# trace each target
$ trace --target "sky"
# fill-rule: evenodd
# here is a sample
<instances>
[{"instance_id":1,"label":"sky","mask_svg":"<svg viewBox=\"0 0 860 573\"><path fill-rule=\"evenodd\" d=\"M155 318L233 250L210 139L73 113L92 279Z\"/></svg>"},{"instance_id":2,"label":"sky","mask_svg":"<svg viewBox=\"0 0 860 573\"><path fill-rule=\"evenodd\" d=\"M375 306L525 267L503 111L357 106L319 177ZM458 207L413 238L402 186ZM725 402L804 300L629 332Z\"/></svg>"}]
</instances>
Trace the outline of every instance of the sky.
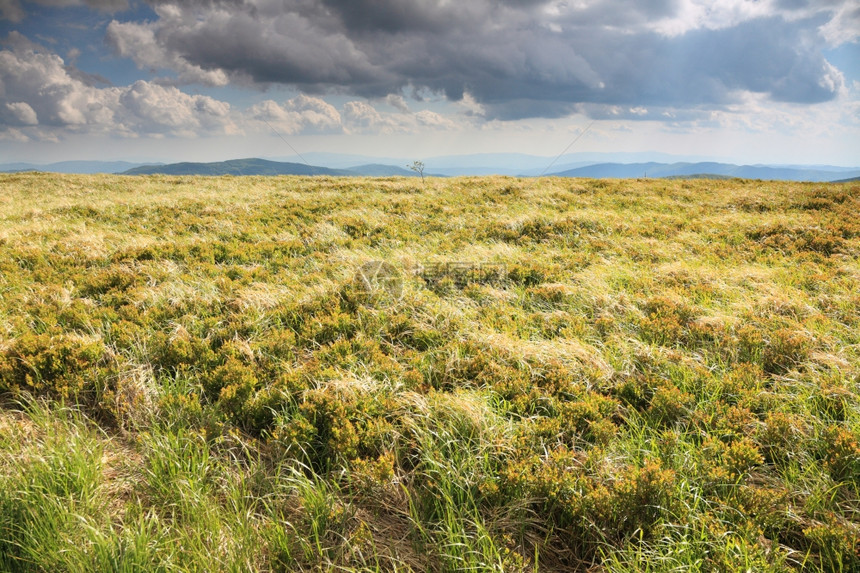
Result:
<instances>
[{"instance_id":1,"label":"sky","mask_svg":"<svg viewBox=\"0 0 860 573\"><path fill-rule=\"evenodd\" d=\"M19 161L42 163L67 160L214 161L247 157L280 157L319 152L416 159L456 154L517 153L553 157L562 152L653 152L742 163L860 165L860 0L186 0L0 0L0 163Z\"/></svg>"}]
</instances>

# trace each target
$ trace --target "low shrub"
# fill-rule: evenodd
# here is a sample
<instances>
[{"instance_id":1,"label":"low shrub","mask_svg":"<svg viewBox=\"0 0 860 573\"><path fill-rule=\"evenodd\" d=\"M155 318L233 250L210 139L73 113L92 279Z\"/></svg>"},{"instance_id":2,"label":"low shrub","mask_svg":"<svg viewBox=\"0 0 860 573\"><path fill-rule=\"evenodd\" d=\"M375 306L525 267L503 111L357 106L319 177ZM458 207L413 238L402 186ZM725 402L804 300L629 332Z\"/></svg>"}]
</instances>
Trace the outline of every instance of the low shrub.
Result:
<instances>
[{"instance_id":1,"label":"low shrub","mask_svg":"<svg viewBox=\"0 0 860 573\"><path fill-rule=\"evenodd\" d=\"M646 301L643 307L644 316L639 322L642 338L647 341L659 345L673 345L685 342L688 337L690 325L694 317L694 311L686 305L665 297L656 297Z\"/></svg>"},{"instance_id":2,"label":"low shrub","mask_svg":"<svg viewBox=\"0 0 860 573\"><path fill-rule=\"evenodd\" d=\"M843 480L852 481L856 484L860 482L860 439L849 429L836 425L829 425L824 428L819 437L819 454L822 458L833 479L838 482Z\"/></svg>"},{"instance_id":3,"label":"low shrub","mask_svg":"<svg viewBox=\"0 0 860 573\"><path fill-rule=\"evenodd\" d=\"M110 368L109 353L101 340L67 334L45 333L41 334L25 333L14 340L0 355L0 393L10 393L17 396L24 392L47 395L59 399L92 402L101 389L98 383L108 372L98 373L100 368Z\"/></svg>"},{"instance_id":4,"label":"low shrub","mask_svg":"<svg viewBox=\"0 0 860 573\"><path fill-rule=\"evenodd\" d=\"M782 374L805 363L808 359L812 349L812 339L806 334L802 332L788 329L778 329L771 334L770 338L764 346L762 353L762 366L767 373Z\"/></svg>"}]
</instances>

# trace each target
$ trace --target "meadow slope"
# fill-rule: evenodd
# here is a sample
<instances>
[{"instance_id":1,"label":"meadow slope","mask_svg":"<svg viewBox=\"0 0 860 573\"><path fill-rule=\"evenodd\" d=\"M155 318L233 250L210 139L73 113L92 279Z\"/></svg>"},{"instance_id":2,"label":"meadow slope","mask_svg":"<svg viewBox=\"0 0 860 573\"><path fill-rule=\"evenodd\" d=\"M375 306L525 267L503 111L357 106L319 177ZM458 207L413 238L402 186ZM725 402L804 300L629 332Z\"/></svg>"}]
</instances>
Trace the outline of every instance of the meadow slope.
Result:
<instances>
[{"instance_id":1,"label":"meadow slope","mask_svg":"<svg viewBox=\"0 0 860 573\"><path fill-rule=\"evenodd\" d=\"M860 572L860 185L753 181L466 178L415 180L406 178L98 176L0 173L0 570L9 571L768 571Z\"/></svg>"}]
</instances>

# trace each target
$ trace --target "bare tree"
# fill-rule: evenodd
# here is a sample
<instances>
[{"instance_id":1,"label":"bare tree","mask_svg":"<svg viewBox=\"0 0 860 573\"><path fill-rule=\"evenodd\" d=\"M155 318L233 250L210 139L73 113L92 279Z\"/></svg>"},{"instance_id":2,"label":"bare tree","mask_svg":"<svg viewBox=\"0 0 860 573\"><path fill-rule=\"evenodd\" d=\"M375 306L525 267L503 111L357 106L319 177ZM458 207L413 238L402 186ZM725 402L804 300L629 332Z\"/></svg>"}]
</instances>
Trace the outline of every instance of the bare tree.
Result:
<instances>
[{"instance_id":1,"label":"bare tree","mask_svg":"<svg viewBox=\"0 0 860 573\"><path fill-rule=\"evenodd\" d=\"M407 165L408 168L414 171L420 175L422 180L422 186L424 183L424 170L425 166L422 161L414 161L411 165Z\"/></svg>"}]
</instances>

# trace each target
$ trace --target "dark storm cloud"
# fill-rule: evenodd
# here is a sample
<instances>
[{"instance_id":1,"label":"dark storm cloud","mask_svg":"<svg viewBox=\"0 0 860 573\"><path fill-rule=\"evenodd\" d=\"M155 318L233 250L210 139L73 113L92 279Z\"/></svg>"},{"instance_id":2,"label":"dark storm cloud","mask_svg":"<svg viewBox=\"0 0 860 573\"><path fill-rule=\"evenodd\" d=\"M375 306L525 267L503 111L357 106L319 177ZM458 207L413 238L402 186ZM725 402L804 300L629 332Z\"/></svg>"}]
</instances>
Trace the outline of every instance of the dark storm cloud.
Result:
<instances>
[{"instance_id":1,"label":"dark storm cloud","mask_svg":"<svg viewBox=\"0 0 860 573\"><path fill-rule=\"evenodd\" d=\"M776 18L750 21L725 30L691 34L680 40L680 47L685 53L697 54L696 60L687 62L685 70L695 82L714 81L726 91L740 89L770 94L774 100L801 103L815 103L833 99L841 80L819 51L808 47L808 41L804 41L805 21L788 23Z\"/></svg>"},{"instance_id":2,"label":"dark storm cloud","mask_svg":"<svg viewBox=\"0 0 860 573\"><path fill-rule=\"evenodd\" d=\"M694 30L673 38L667 38L655 33L604 35L609 49L601 52L591 51L588 57L593 66L599 70L606 87L589 93L592 97L583 101L616 105L690 106L703 105L723 105L732 102L739 90L769 94L774 100L799 103L814 103L831 100L843 83L840 74L826 62L820 51L808 41L806 30L815 28L805 21L787 22L780 18L757 18L729 28L714 30Z\"/></svg>"},{"instance_id":3,"label":"dark storm cloud","mask_svg":"<svg viewBox=\"0 0 860 573\"><path fill-rule=\"evenodd\" d=\"M184 54L187 59L205 69L223 69L241 76L249 76L254 82L269 83L288 83L307 87L339 85L360 87L382 80L386 74L382 67L371 62L363 51L357 48L347 36L339 33L323 34L319 28L305 18L292 14L281 16L272 26L261 26L259 21L244 13L213 19L206 27L166 37L166 45L170 50Z\"/></svg>"},{"instance_id":4,"label":"dark storm cloud","mask_svg":"<svg viewBox=\"0 0 860 573\"><path fill-rule=\"evenodd\" d=\"M322 4L338 15L338 19L349 29L357 33L361 32L403 34L422 32L444 33L466 10L465 3L459 3L440 6L436 3L405 2L398 0L322 0Z\"/></svg>"},{"instance_id":5,"label":"dark storm cloud","mask_svg":"<svg viewBox=\"0 0 860 573\"><path fill-rule=\"evenodd\" d=\"M195 71L189 78L222 71L235 80L261 84L284 83L308 92L335 91L379 98L409 88L428 88L456 101L468 92L493 117L507 118L566 115L578 104L675 106L680 107L719 106L731 103L741 91L763 92L775 100L804 103L833 99L844 84L841 74L826 62L821 52L826 43L817 30L851 2L806 3L801 0L779 0L791 19L779 13L757 14L732 22L733 9L754 6L737 2L725 10L727 20L710 26L682 21L689 0L619 0L579 3L537 0L408 1L400 0L199 0L178 3L159 0L151 2L160 19L152 23L114 25L108 38L117 47L134 26L148 27L151 33L137 35L136 49L125 54L145 66L144 56ZM666 31L660 25L674 18L681 31ZM153 44L146 52L142 37Z\"/></svg>"}]
</instances>

